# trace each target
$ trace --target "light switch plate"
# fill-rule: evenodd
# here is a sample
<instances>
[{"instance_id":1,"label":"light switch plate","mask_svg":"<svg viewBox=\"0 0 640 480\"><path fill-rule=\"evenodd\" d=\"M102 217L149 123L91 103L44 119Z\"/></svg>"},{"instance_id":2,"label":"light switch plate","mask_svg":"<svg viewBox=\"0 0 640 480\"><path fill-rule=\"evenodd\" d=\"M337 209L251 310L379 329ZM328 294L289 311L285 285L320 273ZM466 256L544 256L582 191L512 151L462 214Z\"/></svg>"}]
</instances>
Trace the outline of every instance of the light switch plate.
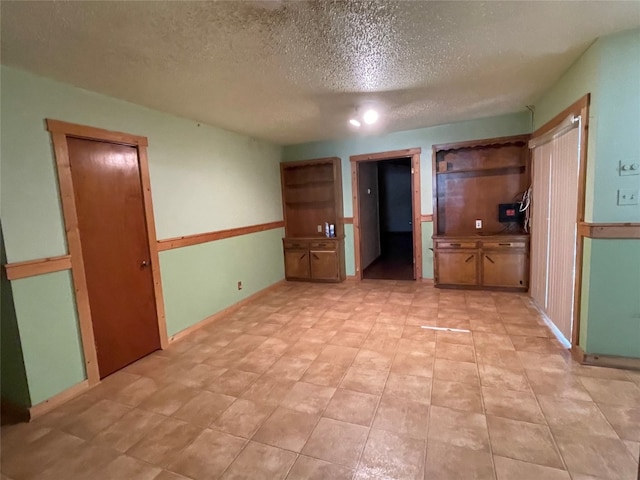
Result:
<instances>
[{"instance_id":1,"label":"light switch plate","mask_svg":"<svg viewBox=\"0 0 640 480\"><path fill-rule=\"evenodd\" d=\"M640 162L636 161L637 162L629 161L622 161L622 159L619 163L619 175L621 176L640 175Z\"/></svg>"},{"instance_id":2,"label":"light switch plate","mask_svg":"<svg viewBox=\"0 0 640 480\"><path fill-rule=\"evenodd\" d=\"M618 206L629 205L638 205L638 190L630 189L618 189Z\"/></svg>"}]
</instances>

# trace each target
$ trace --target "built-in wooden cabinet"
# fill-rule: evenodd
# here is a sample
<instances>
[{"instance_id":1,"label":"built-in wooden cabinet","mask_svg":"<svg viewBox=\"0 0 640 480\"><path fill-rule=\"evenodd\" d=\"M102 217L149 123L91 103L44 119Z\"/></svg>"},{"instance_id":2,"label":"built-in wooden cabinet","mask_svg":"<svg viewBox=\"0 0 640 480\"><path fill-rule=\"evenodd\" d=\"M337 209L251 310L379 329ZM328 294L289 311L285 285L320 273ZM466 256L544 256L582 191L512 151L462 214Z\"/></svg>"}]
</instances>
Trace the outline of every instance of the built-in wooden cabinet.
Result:
<instances>
[{"instance_id":1,"label":"built-in wooden cabinet","mask_svg":"<svg viewBox=\"0 0 640 480\"><path fill-rule=\"evenodd\" d=\"M285 275L287 280L296 280L338 282L345 279L344 250L344 233L342 207L342 191L340 158L325 158L306 161L285 163L281 164L282 195L285 225L285 236L283 242L285 265ZM333 225L334 236L326 237L325 223Z\"/></svg>"},{"instance_id":2,"label":"built-in wooden cabinet","mask_svg":"<svg viewBox=\"0 0 640 480\"><path fill-rule=\"evenodd\" d=\"M433 146L434 237L434 253L435 285L441 287L449 287L528 290L529 269L529 237L520 219L512 222L499 221L499 205L518 203L530 185L530 161L527 135ZM482 226L477 228L478 220Z\"/></svg>"},{"instance_id":3,"label":"built-in wooden cabinet","mask_svg":"<svg viewBox=\"0 0 640 480\"><path fill-rule=\"evenodd\" d=\"M434 242L434 250L436 254L435 271L436 285L448 287L499 288L524 290L528 288L528 262L529 240L528 235L497 235L481 237L476 236L462 237L451 237L445 236L437 237Z\"/></svg>"}]
</instances>

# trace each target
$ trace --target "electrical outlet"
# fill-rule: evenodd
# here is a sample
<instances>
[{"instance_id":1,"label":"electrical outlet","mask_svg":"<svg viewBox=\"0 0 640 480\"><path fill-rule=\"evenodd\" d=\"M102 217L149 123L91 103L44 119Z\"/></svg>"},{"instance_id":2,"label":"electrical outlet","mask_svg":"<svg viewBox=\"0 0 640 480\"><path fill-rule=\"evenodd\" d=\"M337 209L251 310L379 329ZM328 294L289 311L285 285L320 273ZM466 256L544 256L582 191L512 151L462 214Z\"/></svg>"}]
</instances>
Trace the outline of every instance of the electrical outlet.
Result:
<instances>
[{"instance_id":1,"label":"electrical outlet","mask_svg":"<svg viewBox=\"0 0 640 480\"><path fill-rule=\"evenodd\" d=\"M242 281L238 281L237 284L237 288L238 290L242 290L243 286Z\"/></svg>"},{"instance_id":2,"label":"electrical outlet","mask_svg":"<svg viewBox=\"0 0 640 480\"><path fill-rule=\"evenodd\" d=\"M322 225L317 225L317 231L318 233L322 233Z\"/></svg>"},{"instance_id":3,"label":"electrical outlet","mask_svg":"<svg viewBox=\"0 0 640 480\"><path fill-rule=\"evenodd\" d=\"M627 205L638 205L638 190L630 189L618 189L618 206Z\"/></svg>"},{"instance_id":4,"label":"electrical outlet","mask_svg":"<svg viewBox=\"0 0 640 480\"><path fill-rule=\"evenodd\" d=\"M475 228L478 229L482 229L482 220L480 219L476 219L475 222Z\"/></svg>"},{"instance_id":5,"label":"electrical outlet","mask_svg":"<svg viewBox=\"0 0 640 480\"><path fill-rule=\"evenodd\" d=\"M640 163L634 162L625 163L621 160L619 163L619 175L622 176L636 175L640 175Z\"/></svg>"}]
</instances>

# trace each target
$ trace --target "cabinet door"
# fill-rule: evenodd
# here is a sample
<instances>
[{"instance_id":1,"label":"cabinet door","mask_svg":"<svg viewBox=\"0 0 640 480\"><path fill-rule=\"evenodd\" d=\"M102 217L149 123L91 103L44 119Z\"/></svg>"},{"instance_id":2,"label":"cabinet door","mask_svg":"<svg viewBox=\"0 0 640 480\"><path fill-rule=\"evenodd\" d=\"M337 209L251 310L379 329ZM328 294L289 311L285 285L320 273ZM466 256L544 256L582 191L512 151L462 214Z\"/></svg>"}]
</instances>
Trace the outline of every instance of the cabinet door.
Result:
<instances>
[{"instance_id":1,"label":"cabinet door","mask_svg":"<svg viewBox=\"0 0 640 480\"><path fill-rule=\"evenodd\" d=\"M325 280L337 280L339 276L338 258L337 251L333 250L327 250L323 251L319 250L311 250L310 253L311 277L314 279Z\"/></svg>"},{"instance_id":2,"label":"cabinet door","mask_svg":"<svg viewBox=\"0 0 640 480\"><path fill-rule=\"evenodd\" d=\"M527 265L528 261L526 252L484 252L482 256L482 286L501 287L528 288L528 270Z\"/></svg>"},{"instance_id":3,"label":"cabinet door","mask_svg":"<svg viewBox=\"0 0 640 480\"><path fill-rule=\"evenodd\" d=\"M436 259L438 271L437 283L444 285L478 285L478 255L476 251L472 250L460 251L436 251Z\"/></svg>"},{"instance_id":4,"label":"cabinet door","mask_svg":"<svg viewBox=\"0 0 640 480\"><path fill-rule=\"evenodd\" d=\"M284 253L285 261L285 275L287 279L292 278L305 279L310 277L309 255L307 250L293 249L285 249Z\"/></svg>"}]
</instances>

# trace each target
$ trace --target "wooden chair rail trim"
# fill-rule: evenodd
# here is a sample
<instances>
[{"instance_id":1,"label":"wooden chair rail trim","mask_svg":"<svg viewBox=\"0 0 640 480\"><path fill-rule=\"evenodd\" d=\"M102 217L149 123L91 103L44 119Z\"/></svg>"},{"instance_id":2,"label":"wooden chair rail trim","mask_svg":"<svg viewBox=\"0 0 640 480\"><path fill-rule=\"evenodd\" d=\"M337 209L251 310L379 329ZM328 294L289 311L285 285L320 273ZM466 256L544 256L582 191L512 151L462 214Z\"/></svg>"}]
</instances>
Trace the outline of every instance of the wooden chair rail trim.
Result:
<instances>
[{"instance_id":1,"label":"wooden chair rail trim","mask_svg":"<svg viewBox=\"0 0 640 480\"><path fill-rule=\"evenodd\" d=\"M421 215L421 222L433 222L433 216L432 214L429 214L425 215Z\"/></svg>"},{"instance_id":2,"label":"wooden chair rail trim","mask_svg":"<svg viewBox=\"0 0 640 480\"><path fill-rule=\"evenodd\" d=\"M72 268L71 255L64 255L62 256L50 257L21 262L9 263L4 265L8 280L16 280L44 274L67 270Z\"/></svg>"},{"instance_id":3,"label":"wooden chair rail trim","mask_svg":"<svg viewBox=\"0 0 640 480\"><path fill-rule=\"evenodd\" d=\"M70 123L53 119L46 119L47 130L52 133L58 133L73 137L104 141L133 146L148 146L148 141L146 137L119 132L112 131L94 127Z\"/></svg>"},{"instance_id":4,"label":"wooden chair rail trim","mask_svg":"<svg viewBox=\"0 0 640 480\"><path fill-rule=\"evenodd\" d=\"M578 227L579 236L596 239L640 239L640 223L595 223L581 222Z\"/></svg>"},{"instance_id":5,"label":"wooden chair rail trim","mask_svg":"<svg viewBox=\"0 0 640 480\"><path fill-rule=\"evenodd\" d=\"M280 228L284 228L284 221L277 221L268 223L236 228L204 233L166 239L162 240L158 240L158 251L164 251L172 249L195 245L223 239Z\"/></svg>"},{"instance_id":6,"label":"wooden chair rail trim","mask_svg":"<svg viewBox=\"0 0 640 480\"><path fill-rule=\"evenodd\" d=\"M350 162L373 161L384 160L389 159L407 157L411 157L414 155L420 154L422 149L420 147L416 148L412 148L400 150L391 151L357 155L350 156Z\"/></svg>"},{"instance_id":7,"label":"wooden chair rail trim","mask_svg":"<svg viewBox=\"0 0 640 480\"><path fill-rule=\"evenodd\" d=\"M344 217L343 219L343 223L346 224L353 224L353 217Z\"/></svg>"}]
</instances>

